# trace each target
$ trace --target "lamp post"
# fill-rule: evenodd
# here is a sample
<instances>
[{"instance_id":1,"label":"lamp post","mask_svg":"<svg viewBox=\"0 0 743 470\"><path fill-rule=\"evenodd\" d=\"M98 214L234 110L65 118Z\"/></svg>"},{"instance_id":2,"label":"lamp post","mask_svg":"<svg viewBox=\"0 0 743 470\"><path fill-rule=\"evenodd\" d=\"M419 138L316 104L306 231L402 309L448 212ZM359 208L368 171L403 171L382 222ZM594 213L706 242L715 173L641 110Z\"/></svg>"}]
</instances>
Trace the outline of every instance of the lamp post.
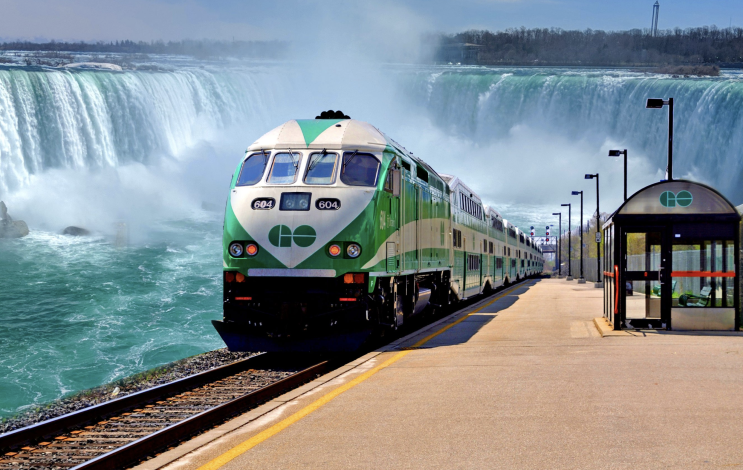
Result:
<instances>
[{"instance_id":1,"label":"lamp post","mask_svg":"<svg viewBox=\"0 0 743 470\"><path fill-rule=\"evenodd\" d=\"M583 207L583 191L572 191L572 195L580 195L581 199L580 237L580 276L577 283L582 284L586 282L584 277L583 268Z\"/></svg>"},{"instance_id":2,"label":"lamp post","mask_svg":"<svg viewBox=\"0 0 743 470\"><path fill-rule=\"evenodd\" d=\"M561 275L561 240L562 236L556 238L559 240L556 242L557 248L557 253L558 273L558 279ZM558 234L562 235L561 222L561 212L559 213L554 213L551 215L558 215L559 217L559 227Z\"/></svg>"},{"instance_id":3,"label":"lamp post","mask_svg":"<svg viewBox=\"0 0 743 470\"><path fill-rule=\"evenodd\" d=\"M673 98L669 98L668 100L658 99L654 99L648 98L646 104L646 109L662 109L666 104L669 108L669 115L668 146L667 176L667 181L673 181L673 167L672 154L673 132Z\"/></svg>"},{"instance_id":4,"label":"lamp post","mask_svg":"<svg viewBox=\"0 0 743 470\"><path fill-rule=\"evenodd\" d=\"M561 204L561 206L567 206L569 211L568 224L568 243L569 241L568 258L569 265L568 268L568 274L566 280L571 282L573 279L571 265L572 254L571 239L571 204L569 203L567 204Z\"/></svg>"},{"instance_id":5,"label":"lamp post","mask_svg":"<svg viewBox=\"0 0 743 470\"><path fill-rule=\"evenodd\" d=\"M601 240L600 235L601 231L600 222L599 195L599 174L597 173L595 174L586 174L584 179L596 179L596 196L597 200L596 219L596 228L597 260L597 281L594 286L598 288L603 288L600 265L600 260L601 258L599 252L600 242Z\"/></svg>"},{"instance_id":6,"label":"lamp post","mask_svg":"<svg viewBox=\"0 0 743 470\"><path fill-rule=\"evenodd\" d=\"M622 151L618 150L610 150L608 157L618 157L623 154L624 158L624 200L627 201L627 148Z\"/></svg>"}]
</instances>

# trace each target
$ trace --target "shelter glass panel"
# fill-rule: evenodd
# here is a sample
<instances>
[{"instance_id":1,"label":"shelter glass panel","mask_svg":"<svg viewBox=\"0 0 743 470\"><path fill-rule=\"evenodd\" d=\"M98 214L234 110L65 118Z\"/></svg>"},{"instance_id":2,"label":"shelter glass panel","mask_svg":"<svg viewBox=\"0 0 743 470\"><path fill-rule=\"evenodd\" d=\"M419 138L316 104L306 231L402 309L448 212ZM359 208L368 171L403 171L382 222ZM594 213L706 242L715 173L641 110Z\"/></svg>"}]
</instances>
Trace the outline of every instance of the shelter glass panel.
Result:
<instances>
[{"instance_id":1,"label":"shelter glass panel","mask_svg":"<svg viewBox=\"0 0 743 470\"><path fill-rule=\"evenodd\" d=\"M689 308L734 307L735 273L735 256L733 240L702 240L700 241L686 241L674 243L672 247L673 259L672 285L673 291L673 307Z\"/></svg>"}]
</instances>

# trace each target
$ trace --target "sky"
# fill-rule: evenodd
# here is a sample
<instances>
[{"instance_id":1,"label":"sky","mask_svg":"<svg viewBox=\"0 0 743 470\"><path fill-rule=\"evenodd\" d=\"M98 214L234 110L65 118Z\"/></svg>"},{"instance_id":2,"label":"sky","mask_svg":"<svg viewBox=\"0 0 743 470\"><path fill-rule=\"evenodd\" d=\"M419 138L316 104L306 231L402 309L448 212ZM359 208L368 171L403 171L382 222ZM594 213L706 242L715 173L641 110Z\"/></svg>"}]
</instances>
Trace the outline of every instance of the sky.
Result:
<instances>
[{"instance_id":1,"label":"sky","mask_svg":"<svg viewBox=\"0 0 743 470\"><path fill-rule=\"evenodd\" d=\"M0 0L0 40L66 40L103 41L123 39L142 40L216 39L227 40L297 40L319 34L343 36L361 34L405 35L406 31L451 33L471 29L501 30L512 27L559 27L565 29L590 29L620 30L649 27L654 0L456 0L373 0L30 0ZM721 27L743 24L743 0L661 0L659 28L686 27L716 24Z\"/></svg>"}]
</instances>

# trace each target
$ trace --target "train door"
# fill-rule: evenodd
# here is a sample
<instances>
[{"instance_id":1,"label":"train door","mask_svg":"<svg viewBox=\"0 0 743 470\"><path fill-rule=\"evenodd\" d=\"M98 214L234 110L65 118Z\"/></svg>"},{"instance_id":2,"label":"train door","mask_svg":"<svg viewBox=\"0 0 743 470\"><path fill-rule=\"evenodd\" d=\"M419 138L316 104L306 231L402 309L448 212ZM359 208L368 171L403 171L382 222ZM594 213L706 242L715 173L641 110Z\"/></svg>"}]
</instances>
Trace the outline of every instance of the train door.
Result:
<instances>
[{"instance_id":1,"label":"train door","mask_svg":"<svg viewBox=\"0 0 743 470\"><path fill-rule=\"evenodd\" d=\"M415 187L415 210L416 232L415 242L416 258L416 268L414 269L420 270L423 266L424 259L422 234L423 230L422 210L423 200L423 188L416 184Z\"/></svg>"},{"instance_id":2,"label":"train door","mask_svg":"<svg viewBox=\"0 0 743 470\"><path fill-rule=\"evenodd\" d=\"M463 261L463 268L462 273L463 271L462 284L462 297L466 297L467 281L469 265L468 266L467 244L467 240L466 236L463 236L463 241L462 245L463 249L460 253Z\"/></svg>"},{"instance_id":3,"label":"train door","mask_svg":"<svg viewBox=\"0 0 743 470\"><path fill-rule=\"evenodd\" d=\"M403 224L405 227L403 237L403 248L404 266L401 270L417 270L419 267L418 237L419 237L418 229L419 205L418 186L412 182L407 180L403 182Z\"/></svg>"},{"instance_id":4,"label":"train door","mask_svg":"<svg viewBox=\"0 0 743 470\"><path fill-rule=\"evenodd\" d=\"M487 249L488 243L488 239L484 239L480 243L480 254L478 255L480 258L480 285L484 290L485 282L485 277L487 274L487 269L485 266L485 262L488 256L484 254Z\"/></svg>"},{"instance_id":5,"label":"train door","mask_svg":"<svg viewBox=\"0 0 743 470\"><path fill-rule=\"evenodd\" d=\"M492 250L489 248L492 246L492 242L488 242L488 246L486 250L486 257L488 261L488 274L490 277L492 286L496 286L495 269L495 264Z\"/></svg>"},{"instance_id":6,"label":"train door","mask_svg":"<svg viewBox=\"0 0 743 470\"><path fill-rule=\"evenodd\" d=\"M427 187L419 186L419 192L420 196L419 203L419 222L421 235L419 239L420 263L421 268L425 268L430 267L433 259L432 253L433 241L433 229L432 198L432 194Z\"/></svg>"},{"instance_id":7,"label":"train door","mask_svg":"<svg viewBox=\"0 0 743 470\"><path fill-rule=\"evenodd\" d=\"M385 191L390 192L389 205L389 224L389 228L393 228L397 230L396 235L392 240L387 242L386 251L386 271L389 273L398 272L401 268L401 264L398 260L399 250L400 243L403 229L399 222L401 219L401 207L400 203L401 189L401 172L397 160L391 164L390 175L385 185Z\"/></svg>"}]
</instances>

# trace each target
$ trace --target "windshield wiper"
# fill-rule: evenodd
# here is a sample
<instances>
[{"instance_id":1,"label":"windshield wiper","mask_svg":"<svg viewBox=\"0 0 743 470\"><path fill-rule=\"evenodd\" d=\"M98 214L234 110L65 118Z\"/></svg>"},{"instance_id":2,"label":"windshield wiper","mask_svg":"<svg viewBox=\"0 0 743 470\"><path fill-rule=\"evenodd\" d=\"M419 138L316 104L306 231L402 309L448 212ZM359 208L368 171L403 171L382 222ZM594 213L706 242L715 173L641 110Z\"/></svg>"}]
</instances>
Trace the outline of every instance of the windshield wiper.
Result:
<instances>
[{"instance_id":1,"label":"windshield wiper","mask_svg":"<svg viewBox=\"0 0 743 470\"><path fill-rule=\"evenodd\" d=\"M311 161L307 171L309 172L313 170L314 168L326 154L328 154L327 150L323 148L323 150L319 157L315 160ZM318 154L313 154L316 155Z\"/></svg>"},{"instance_id":2,"label":"windshield wiper","mask_svg":"<svg viewBox=\"0 0 743 470\"><path fill-rule=\"evenodd\" d=\"M293 152L289 148L289 153L292 160L292 163L295 169L295 173L296 172L298 168L299 158L295 161Z\"/></svg>"},{"instance_id":3,"label":"windshield wiper","mask_svg":"<svg viewBox=\"0 0 743 470\"><path fill-rule=\"evenodd\" d=\"M346 165L350 163L356 155L358 152L358 150L355 150L348 160L345 160L345 157L344 159L342 171L342 174L346 173L345 172Z\"/></svg>"}]
</instances>

